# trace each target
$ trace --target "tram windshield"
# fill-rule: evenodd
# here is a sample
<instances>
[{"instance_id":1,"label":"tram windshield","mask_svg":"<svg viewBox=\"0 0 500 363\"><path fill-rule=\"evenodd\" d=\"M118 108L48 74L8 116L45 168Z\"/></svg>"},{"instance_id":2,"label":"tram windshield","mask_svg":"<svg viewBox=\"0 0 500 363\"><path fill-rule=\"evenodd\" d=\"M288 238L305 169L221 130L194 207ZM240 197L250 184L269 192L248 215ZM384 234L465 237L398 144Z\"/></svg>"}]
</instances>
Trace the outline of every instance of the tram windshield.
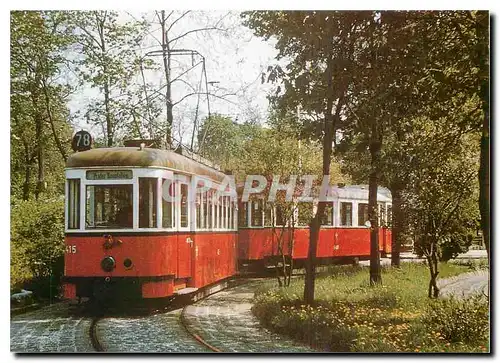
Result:
<instances>
[{"instance_id":1,"label":"tram windshield","mask_svg":"<svg viewBox=\"0 0 500 363\"><path fill-rule=\"evenodd\" d=\"M115 229L126 228L133 228L133 205L132 201L133 187L130 183L125 185L88 185L86 191L86 228L111 228Z\"/></svg>"}]
</instances>

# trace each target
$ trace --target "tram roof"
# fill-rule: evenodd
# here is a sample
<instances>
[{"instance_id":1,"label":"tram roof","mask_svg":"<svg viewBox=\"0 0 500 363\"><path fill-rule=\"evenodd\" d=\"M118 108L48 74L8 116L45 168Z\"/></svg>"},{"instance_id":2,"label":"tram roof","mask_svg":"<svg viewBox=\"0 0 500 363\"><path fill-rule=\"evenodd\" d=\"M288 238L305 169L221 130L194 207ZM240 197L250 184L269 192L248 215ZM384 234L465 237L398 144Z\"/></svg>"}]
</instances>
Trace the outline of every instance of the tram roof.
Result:
<instances>
[{"instance_id":1,"label":"tram roof","mask_svg":"<svg viewBox=\"0 0 500 363\"><path fill-rule=\"evenodd\" d=\"M170 150L147 148L140 149L136 147L115 147L111 148L98 148L72 154L67 160L66 167L71 168L102 167L112 167L116 166L123 167L162 167L177 170L181 172L203 176L216 181L221 182L226 175L224 173Z\"/></svg>"},{"instance_id":2,"label":"tram roof","mask_svg":"<svg viewBox=\"0 0 500 363\"><path fill-rule=\"evenodd\" d=\"M357 199L368 200L369 190L368 185L346 185L342 187L336 186L332 188L333 194L343 199ZM377 201L382 202L392 202L392 196L390 190L384 187L379 186L377 190Z\"/></svg>"}]
</instances>

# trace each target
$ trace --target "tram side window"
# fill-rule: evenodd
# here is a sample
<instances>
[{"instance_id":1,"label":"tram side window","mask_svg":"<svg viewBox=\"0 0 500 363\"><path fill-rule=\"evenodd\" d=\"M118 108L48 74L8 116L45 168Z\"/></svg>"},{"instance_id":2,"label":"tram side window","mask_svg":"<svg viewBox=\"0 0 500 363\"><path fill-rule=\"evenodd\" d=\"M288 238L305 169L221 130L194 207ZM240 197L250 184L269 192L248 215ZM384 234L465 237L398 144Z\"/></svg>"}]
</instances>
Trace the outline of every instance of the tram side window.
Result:
<instances>
[{"instance_id":1,"label":"tram side window","mask_svg":"<svg viewBox=\"0 0 500 363\"><path fill-rule=\"evenodd\" d=\"M204 194L200 190L197 194L196 201L196 228L200 229L205 227L204 226L204 211L203 213L204 205L203 198Z\"/></svg>"},{"instance_id":2,"label":"tram side window","mask_svg":"<svg viewBox=\"0 0 500 363\"><path fill-rule=\"evenodd\" d=\"M251 211L251 225L254 227L262 227L263 225L263 200L259 199L260 200L255 200L251 202L252 206Z\"/></svg>"},{"instance_id":3,"label":"tram side window","mask_svg":"<svg viewBox=\"0 0 500 363\"><path fill-rule=\"evenodd\" d=\"M175 202L174 204L175 196L175 184L167 179L162 179L162 187L163 185L162 194L163 192L162 199L162 228L175 228Z\"/></svg>"},{"instance_id":4,"label":"tram side window","mask_svg":"<svg viewBox=\"0 0 500 363\"><path fill-rule=\"evenodd\" d=\"M189 211L189 197L188 193L189 193L187 184L180 184L180 198L181 196L180 205L180 227L188 227L189 219L188 215Z\"/></svg>"},{"instance_id":5,"label":"tram side window","mask_svg":"<svg viewBox=\"0 0 500 363\"><path fill-rule=\"evenodd\" d=\"M158 178L139 178L139 228L157 228L157 186Z\"/></svg>"},{"instance_id":6,"label":"tram side window","mask_svg":"<svg viewBox=\"0 0 500 363\"><path fill-rule=\"evenodd\" d=\"M388 227L392 227L392 205L387 205L387 225Z\"/></svg>"},{"instance_id":7,"label":"tram side window","mask_svg":"<svg viewBox=\"0 0 500 363\"><path fill-rule=\"evenodd\" d=\"M233 207L233 202L231 201L231 197L226 197L227 199L227 229L231 229L232 228L231 217L233 215L232 211Z\"/></svg>"},{"instance_id":8,"label":"tram side window","mask_svg":"<svg viewBox=\"0 0 500 363\"><path fill-rule=\"evenodd\" d=\"M80 179L68 179L68 229L80 229Z\"/></svg>"},{"instance_id":9,"label":"tram side window","mask_svg":"<svg viewBox=\"0 0 500 363\"><path fill-rule=\"evenodd\" d=\"M221 196L219 199L221 214L221 223L220 228L224 229L227 228L226 221L226 200L225 196Z\"/></svg>"},{"instance_id":10,"label":"tram side window","mask_svg":"<svg viewBox=\"0 0 500 363\"><path fill-rule=\"evenodd\" d=\"M223 201L224 203L223 197L219 195L218 200L218 227L219 229L223 229L224 227L224 214Z\"/></svg>"},{"instance_id":11,"label":"tram side window","mask_svg":"<svg viewBox=\"0 0 500 363\"><path fill-rule=\"evenodd\" d=\"M286 224L284 212L283 207L284 209L284 207L280 205L276 205L275 210L275 215L276 221L275 219L276 226L282 226Z\"/></svg>"},{"instance_id":12,"label":"tram side window","mask_svg":"<svg viewBox=\"0 0 500 363\"><path fill-rule=\"evenodd\" d=\"M230 197L228 196L226 196L226 229L230 229L231 228L230 223L231 208L231 204Z\"/></svg>"},{"instance_id":13,"label":"tram side window","mask_svg":"<svg viewBox=\"0 0 500 363\"><path fill-rule=\"evenodd\" d=\"M235 222L236 204L232 197L231 200L231 207L230 224L230 229L234 229L235 227Z\"/></svg>"},{"instance_id":14,"label":"tram side window","mask_svg":"<svg viewBox=\"0 0 500 363\"><path fill-rule=\"evenodd\" d=\"M272 227L273 225L273 217L272 213L273 205L270 203L266 203L265 216L264 222L266 227Z\"/></svg>"},{"instance_id":15,"label":"tram side window","mask_svg":"<svg viewBox=\"0 0 500 363\"><path fill-rule=\"evenodd\" d=\"M209 229L212 228L212 195L211 191L208 191L204 192L205 197L204 198L204 204L205 202L204 210L205 228Z\"/></svg>"},{"instance_id":16,"label":"tram side window","mask_svg":"<svg viewBox=\"0 0 500 363\"><path fill-rule=\"evenodd\" d=\"M369 219L368 210L368 204L366 203L359 203L358 206L358 225L361 226L365 226L366 221L370 220Z\"/></svg>"},{"instance_id":17,"label":"tram side window","mask_svg":"<svg viewBox=\"0 0 500 363\"><path fill-rule=\"evenodd\" d=\"M92 229L101 228L111 228L115 229L126 228L133 228L133 210L132 203L133 187L130 183L125 185L88 185L86 189L86 228Z\"/></svg>"},{"instance_id":18,"label":"tram side window","mask_svg":"<svg viewBox=\"0 0 500 363\"><path fill-rule=\"evenodd\" d=\"M322 222L321 224L325 226L333 226L333 213L334 209L332 203L328 203L325 208L325 212L322 218Z\"/></svg>"},{"instance_id":19,"label":"tram side window","mask_svg":"<svg viewBox=\"0 0 500 363\"><path fill-rule=\"evenodd\" d=\"M340 207L341 221L341 225L344 226L352 226L352 203L350 203L342 202Z\"/></svg>"},{"instance_id":20,"label":"tram side window","mask_svg":"<svg viewBox=\"0 0 500 363\"><path fill-rule=\"evenodd\" d=\"M213 216L213 228L215 229L219 228L218 215L219 217L218 202L219 204L218 194L214 189L212 192Z\"/></svg>"},{"instance_id":21,"label":"tram side window","mask_svg":"<svg viewBox=\"0 0 500 363\"><path fill-rule=\"evenodd\" d=\"M229 197L225 195L225 196L222 197L223 202L224 202L223 206L224 212L224 229L229 229Z\"/></svg>"},{"instance_id":22,"label":"tram side window","mask_svg":"<svg viewBox=\"0 0 500 363\"><path fill-rule=\"evenodd\" d=\"M301 202L303 203L298 203L298 225L303 226L307 226L310 222L313 216L313 203L307 202Z\"/></svg>"},{"instance_id":23,"label":"tram side window","mask_svg":"<svg viewBox=\"0 0 500 363\"><path fill-rule=\"evenodd\" d=\"M385 225L386 223L386 218L385 207L383 204L379 203L378 206L378 219L379 225L380 227Z\"/></svg>"},{"instance_id":24,"label":"tram side window","mask_svg":"<svg viewBox=\"0 0 500 363\"><path fill-rule=\"evenodd\" d=\"M238 226L241 227L248 227L248 203L244 202L241 202L238 209Z\"/></svg>"}]
</instances>

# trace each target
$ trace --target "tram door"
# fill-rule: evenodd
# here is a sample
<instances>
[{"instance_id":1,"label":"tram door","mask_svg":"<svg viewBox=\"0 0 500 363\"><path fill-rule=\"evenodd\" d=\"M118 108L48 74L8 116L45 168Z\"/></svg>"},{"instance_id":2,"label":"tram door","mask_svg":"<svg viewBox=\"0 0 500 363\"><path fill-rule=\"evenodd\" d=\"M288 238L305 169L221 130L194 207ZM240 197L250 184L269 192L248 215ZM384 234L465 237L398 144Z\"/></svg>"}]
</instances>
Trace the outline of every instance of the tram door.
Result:
<instances>
[{"instance_id":1,"label":"tram door","mask_svg":"<svg viewBox=\"0 0 500 363\"><path fill-rule=\"evenodd\" d=\"M192 269L191 271L194 245L194 236L191 230L191 210L192 206L190 192L190 185L186 182L177 182L176 191L178 196L177 200L178 212L179 210L176 227L178 232L177 236L178 256L178 265L177 277L182 278L192 277Z\"/></svg>"}]
</instances>

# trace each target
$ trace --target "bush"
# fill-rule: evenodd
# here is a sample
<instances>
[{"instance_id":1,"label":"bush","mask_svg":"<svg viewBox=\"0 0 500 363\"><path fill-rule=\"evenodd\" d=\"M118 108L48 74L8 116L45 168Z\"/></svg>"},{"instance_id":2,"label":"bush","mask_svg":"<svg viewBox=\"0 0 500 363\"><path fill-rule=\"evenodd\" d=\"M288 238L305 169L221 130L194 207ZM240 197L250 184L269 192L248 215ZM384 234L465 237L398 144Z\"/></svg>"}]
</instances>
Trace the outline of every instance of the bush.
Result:
<instances>
[{"instance_id":1,"label":"bush","mask_svg":"<svg viewBox=\"0 0 500 363\"><path fill-rule=\"evenodd\" d=\"M11 289L22 287L34 290L35 295L45 297L56 296L63 271L64 245L64 200L42 200L17 201L13 203L11 214Z\"/></svg>"},{"instance_id":2,"label":"bush","mask_svg":"<svg viewBox=\"0 0 500 363\"><path fill-rule=\"evenodd\" d=\"M458 259L451 262L451 264L455 265L466 266L471 270L474 271L488 269L489 266L487 258L482 258L480 259L464 259L462 260Z\"/></svg>"},{"instance_id":3,"label":"bush","mask_svg":"<svg viewBox=\"0 0 500 363\"><path fill-rule=\"evenodd\" d=\"M301 301L304 279L294 279L289 287L283 288L274 287L269 283L263 284L255 296L252 311L266 328L305 343L321 351L348 352L482 352L486 350L488 332L487 325L487 301L477 300L465 302L454 302L449 306L450 302L434 301L427 298L427 267L421 263L401 264L401 269L386 268L382 270L383 285L369 286L369 269L346 267L344 271L336 267L331 269L332 276L320 275L316 281L316 303L308 307ZM469 271L466 266L443 264L439 267L447 277ZM475 345L463 337L468 334L477 336ZM445 321L455 319L450 328ZM465 315L460 319L452 314ZM455 336L454 340L447 340L451 336Z\"/></svg>"},{"instance_id":4,"label":"bush","mask_svg":"<svg viewBox=\"0 0 500 363\"><path fill-rule=\"evenodd\" d=\"M433 301L426 310L422 319L423 323L429 330L439 332L448 342L462 342L470 344L487 341L489 336L489 307L488 300L485 296L477 295L467 299L460 299L450 298Z\"/></svg>"},{"instance_id":5,"label":"bush","mask_svg":"<svg viewBox=\"0 0 500 363\"><path fill-rule=\"evenodd\" d=\"M471 245L473 240L472 234L456 233L442 243L440 247L440 261L448 261L455 258L462 253L466 253Z\"/></svg>"},{"instance_id":6,"label":"bush","mask_svg":"<svg viewBox=\"0 0 500 363\"><path fill-rule=\"evenodd\" d=\"M280 332L296 340L306 342L319 349L327 351L333 351L346 352L350 351L357 338L357 334L356 330L345 324L343 320L330 310L332 306L326 307L319 305L314 307L303 305L302 306L300 300L290 301L283 300L277 295L271 292L257 297L258 301L252 308L253 312L265 326L277 332Z\"/></svg>"}]
</instances>

